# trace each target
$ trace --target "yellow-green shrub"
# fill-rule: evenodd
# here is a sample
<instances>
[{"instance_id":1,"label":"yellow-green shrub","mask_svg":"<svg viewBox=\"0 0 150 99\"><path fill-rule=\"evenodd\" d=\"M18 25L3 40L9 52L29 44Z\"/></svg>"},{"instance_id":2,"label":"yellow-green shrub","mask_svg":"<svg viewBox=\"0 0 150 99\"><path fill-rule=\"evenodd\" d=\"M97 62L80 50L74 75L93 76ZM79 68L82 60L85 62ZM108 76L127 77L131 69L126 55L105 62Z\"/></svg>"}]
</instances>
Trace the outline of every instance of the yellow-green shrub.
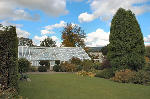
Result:
<instances>
[{"instance_id":1,"label":"yellow-green shrub","mask_svg":"<svg viewBox=\"0 0 150 99\"><path fill-rule=\"evenodd\" d=\"M70 62L64 62L66 63L62 63L60 64L61 68L61 71L64 72L72 72L76 71L76 65L74 64L68 63Z\"/></svg>"},{"instance_id":2,"label":"yellow-green shrub","mask_svg":"<svg viewBox=\"0 0 150 99\"><path fill-rule=\"evenodd\" d=\"M88 72L83 70L76 73L76 74L81 76L85 76L94 77L96 74L92 72Z\"/></svg>"},{"instance_id":3,"label":"yellow-green shrub","mask_svg":"<svg viewBox=\"0 0 150 99\"><path fill-rule=\"evenodd\" d=\"M135 75L135 72L132 71L128 69L124 69L126 70L121 70L115 73L115 76L111 79L114 81L123 83L127 83L132 82L133 79Z\"/></svg>"}]
</instances>

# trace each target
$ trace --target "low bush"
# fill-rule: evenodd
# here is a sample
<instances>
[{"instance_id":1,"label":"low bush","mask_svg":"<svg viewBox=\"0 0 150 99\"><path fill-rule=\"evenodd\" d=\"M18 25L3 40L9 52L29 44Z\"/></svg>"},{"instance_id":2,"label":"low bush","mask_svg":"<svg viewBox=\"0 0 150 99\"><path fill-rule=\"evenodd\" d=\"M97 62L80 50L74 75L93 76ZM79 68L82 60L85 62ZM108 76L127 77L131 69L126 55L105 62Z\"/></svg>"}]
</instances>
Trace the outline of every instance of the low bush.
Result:
<instances>
[{"instance_id":1,"label":"low bush","mask_svg":"<svg viewBox=\"0 0 150 99\"><path fill-rule=\"evenodd\" d=\"M150 83L150 73L148 72L146 72L142 70L141 70L137 72L136 72L133 78L133 83L138 84L146 84Z\"/></svg>"},{"instance_id":2,"label":"low bush","mask_svg":"<svg viewBox=\"0 0 150 99\"><path fill-rule=\"evenodd\" d=\"M37 72L38 70L39 69L35 66L31 66L30 68L30 72Z\"/></svg>"},{"instance_id":3,"label":"low bush","mask_svg":"<svg viewBox=\"0 0 150 99\"><path fill-rule=\"evenodd\" d=\"M27 74L21 74L20 76L20 80L27 80L25 79L29 78Z\"/></svg>"},{"instance_id":4,"label":"low bush","mask_svg":"<svg viewBox=\"0 0 150 99\"><path fill-rule=\"evenodd\" d=\"M55 65L53 68L54 71L56 72L60 72L61 70L61 66L59 65Z\"/></svg>"},{"instance_id":5,"label":"low bush","mask_svg":"<svg viewBox=\"0 0 150 99\"><path fill-rule=\"evenodd\" d=\"M96 74L92 72L88 72L83 70L76 73L76 74L81 76L85 76L94 77Z\"/></svg>"},{"instance_id":6,"label":"low bush","mask_svg":"<svg viewBox=\"0 0 150 99\"><path fill-rule=\"evenodd\" d=\"M150 82L150 72L148 72L141 70L137 72L129 70L130 69L125 69L127 70L122 70L118 72L116 72L114 77L111 79L114 81L122 83L128 83L143 84L149 84Z\"/></svg>"},{"instance_id":7,"label":"low bush","mask_svg":"<svg viewBox=\"0 0 150 99\"><path fill-rule=\"evenodd\" d=\"M135 75L135 72L132 71L128 69L124 69L126 70L121 70L115 73L115 76L111 79L114 81L122 83L126 83L133 82L133 79Z\"/></svg>"},{"instance_id":8,"label":"low bush","mask_svg":"<svg viewBox=\"0 0 150 99\"><path fill-rule=\"evenodd\" d=\"M28 60L24 58L20 58L18 61L18 63L19 73L23 73L28 72L31 66L31 64Z\"/></svg>"},{"instance_id":9,"label":"low bush","mask_svg":"<svg viewBox=\"0 0 150 99\"><path fill-rule=\"evenodd\" d=\"M50 61L46 60L41 60L39 63L40 65L44 67L45 66L48 70L50 67Z\"/></svg>"},{"instance_id":10,"label":"low bush","mask_svg":"<svg viewBox=\"0 0 150 99\"><path fill-rule=\"evenodd\" d=\"M39 66L38 69L39 72L47 72L47 67L45 66Z\"/></svg>"},{"instance_id":11,"label":"low bush","mask_svg":"<svg viewBox=\"0 0 150 99\"><path fill-rule=\"evenodd\" d=\"M82 61L81 65L83 66L83 70L88 72L89 71L94 68L94 63L90 60L86 60Z\"/></svg>"},{"instance_id":12,"label":"low bush","mask_svg":"<svg viewBox=\"0 0 150 99\"><path fill-rule=\"evenodd\" d=\"M66 63L62 63L60 64L61 68L61 71L64 72L75 72L76 70L76 65L74 64L68 63L70 62L64 62Z\"/></svg>"},{"instance_id":13,"label":"low bush","mask_svg":"<svg viewBox=\"0 0 150 99\"><path fill-rule=\"evenodd\" d=\"M150 71L150 62L149 62L147 63L146 63L145 67L142 69L145 71Z\"/></svg>"},{"instance_id":14,"label":"low bush","mask_svg":"<svg viewBox=\"0 0 150 99\"><path fill-rule=\"evenodd\" d=\"M97 70L102 70L103 69L100 62L96 62L93 64L93 68Z\"/></svg>"},{"instance_id":15,"label":"low bush","mask_svg":"<svg viewBox=\"0 0 150 99\"><path fill-rule=\"evenodd\" d=\"M96 73L95 77L98 77L108 79L114 76L113 70L110 68L109 69L105 69L100 71L101 72Z\"/></svg>"}]
</instances>

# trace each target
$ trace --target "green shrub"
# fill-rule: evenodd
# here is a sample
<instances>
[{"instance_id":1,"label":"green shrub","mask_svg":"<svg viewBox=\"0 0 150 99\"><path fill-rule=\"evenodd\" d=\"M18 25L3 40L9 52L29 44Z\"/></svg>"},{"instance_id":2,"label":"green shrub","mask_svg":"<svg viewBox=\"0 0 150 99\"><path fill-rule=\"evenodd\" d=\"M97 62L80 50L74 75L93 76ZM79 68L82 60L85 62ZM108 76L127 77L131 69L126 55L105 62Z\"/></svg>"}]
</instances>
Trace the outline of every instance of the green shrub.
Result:
<instances>
[{"instance_id":1,"label":"green shrub","mask_svg":"<svg viewBox=\"0 0 150 99\"><path fill-rule=\"evenodd\" d=\"M146 84L150 82L150 73L148 72L146 72L142 70L141 70L137 72L136 72L133 79L133 83L138 84Z\"/></svg>"},{"instance_id":2,"label":"green shrub","mask_svg":"<svg viewBox=\"0 0 150 99\"><path fill-rule=\"evenodd\" d=\"M74 64L68 63L70 62L64 62L66 63L62 63L60 64L61 68L61 71L64 72L75 72L76 70L76 65Z\"/></svg>"},{"instance_id":3,"label":"green shrub","mask_svg":"<svg viewBox=\"0 0 150 99\"><path fill-rule=\"evenodd\" d=\"M45 66L39 66L38 69L39 72L47 72L47 67Z\"/></svg>"},{"instance_id":4,"label":"green shrub","mask_svg":"<svg viewBox=\"0 0 150 99\"><path fill-rule=\"evenodd\" d=\"M56 72L60 72L61 70L61 66L59 65L55 65L53 68L54 71Z\"/></svg>"},{"instance_id":5,"label":"green shrub","mask_svg":"<svg viewBox=\"0 0 150 99\"><path fill-rule=\"evenodd\" d=\"M133 79L135 75L135 72L132 71L128 69L124 69L126 70L121 70L115 73L115 76L111 79L114 81L122 83L126 83L133 82Z\"/></svg>"},{"instance_id":6,"label":"green shrub","mask_svg":"<svg viewBox=\"0 0 150 99\"><path fill-rule=\"evenodd\" d=\"M45 66L48 70L50 67L50 62L47 60L42 60L38 63L42 66Z\"/></svg>"},{"instance_id":7,"label":"green shrub","mask_svg":"<svg viewBox=\"0 0 150 99\"><path fill-rule=\"evenodd\" d=\"M145 71L150 71L150 62L148 63L146 63L145 67L142 69Z\"/></svg>"},{"instance_id":8,"label":"green shrub","mask_svg":"<svg viewBox=\"0 0 150 99\"><path fill-rule=\"evenodd\" d=\"M69 60L72 64L79 65L81 65L82 61L78 58L74 57L73 58Z\"/></svg>"},{"instance_id":9,"label":"green shrub","mask_svg":"<svg viewBox=\"0 0 150 99\"><path fill-rule=\"evenodd\" d=\"M100 62L96 62L94 63L93 64L93 68L97 70L102 70L103 69Z\"/></svg>"},{"instance_id":10,"label":"green shrub","mask_svg":"<svg viewBox=\"0 0 150 99\"><path fill-rule=\"evenodd\" d=\"M76 71L80 71L83 70L83 66L81 65L77 65Z\"/></svg>"},{"instance_id":11,"label":"green shrub","mask_svg":"<svg viewBox=\"0 0 150 99\"><path fill-rule=\"evenodd\" d=\"M83 66L83 70L88 72L89 71L94 68L94 65L92 61L90 60L83 60L81 64Z\"/></svg>"},{"instance_id":12,"label":"green shrub","mask_svg":"<svg viewBox=\"0 0 150 99\"><path fill-rule=\"evenodd\" d=\"M37 72L38 70L39 69L35 66L31 66L30 69L31 72Z\"/></svg>"},{"instance_id":13,"label":"green shrub","mask_svg":"<svg viewBox=\"0 0 150 99\"><path fill-rule=\"evenodd\" d=\"M95 77L98 77L108 79L114 76L114 74L111 68L107 69L102 70L95 75Z\"/></svg>"},{"instance_id":14,"label":"green shrub","mask_svg":"<svg viewBox=\"0 0 150 99\"><path fill-rule=\"evenodd\" d=\"M20 58L18 61L18 63L19 73L23 73L28 72L31 66L31 64L28 60L24 58Z\"/></svg>"}]
</instances>

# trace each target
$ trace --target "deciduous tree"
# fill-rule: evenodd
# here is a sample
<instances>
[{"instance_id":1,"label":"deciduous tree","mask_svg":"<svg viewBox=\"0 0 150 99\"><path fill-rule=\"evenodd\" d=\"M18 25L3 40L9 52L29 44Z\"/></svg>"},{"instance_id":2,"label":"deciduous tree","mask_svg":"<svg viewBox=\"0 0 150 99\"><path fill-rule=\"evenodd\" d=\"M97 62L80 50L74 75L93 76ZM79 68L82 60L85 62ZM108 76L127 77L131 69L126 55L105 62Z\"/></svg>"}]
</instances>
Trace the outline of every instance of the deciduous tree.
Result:
<instances>
[{"instance_id":1,"label":"deciduous tree","mask_svg":"<svg viewBox=\"0 0 150 99\"><path fill-rule=\"evenodd\" d=\"M85 45L84 41L85 35L85 34L84 30L80 29L82 28L77 25L69 24L66 25L68 26L65 26L62 32L62 41L63 39L62 45L66 47L83 47L84 49Z\"/></svg>"}]
</instances>

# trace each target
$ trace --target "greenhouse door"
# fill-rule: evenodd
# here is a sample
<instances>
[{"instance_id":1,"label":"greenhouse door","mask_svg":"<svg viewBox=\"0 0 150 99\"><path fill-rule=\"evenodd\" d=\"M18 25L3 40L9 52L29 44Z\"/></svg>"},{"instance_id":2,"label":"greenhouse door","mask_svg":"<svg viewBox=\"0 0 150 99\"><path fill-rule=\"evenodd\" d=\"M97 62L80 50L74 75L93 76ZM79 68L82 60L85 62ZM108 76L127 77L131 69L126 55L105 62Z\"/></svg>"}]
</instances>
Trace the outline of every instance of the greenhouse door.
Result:
<instances>
[{"instance_id":1,"label":"greenhouse door","mask_svg":"<svg viewBox=\"0 0 150 99\"><path fill-rule=\"evenodd\" d=\"M53 66L55 65L55 61L50 61L50 70L53 70Z\"/></svg>"}]
</instances>

